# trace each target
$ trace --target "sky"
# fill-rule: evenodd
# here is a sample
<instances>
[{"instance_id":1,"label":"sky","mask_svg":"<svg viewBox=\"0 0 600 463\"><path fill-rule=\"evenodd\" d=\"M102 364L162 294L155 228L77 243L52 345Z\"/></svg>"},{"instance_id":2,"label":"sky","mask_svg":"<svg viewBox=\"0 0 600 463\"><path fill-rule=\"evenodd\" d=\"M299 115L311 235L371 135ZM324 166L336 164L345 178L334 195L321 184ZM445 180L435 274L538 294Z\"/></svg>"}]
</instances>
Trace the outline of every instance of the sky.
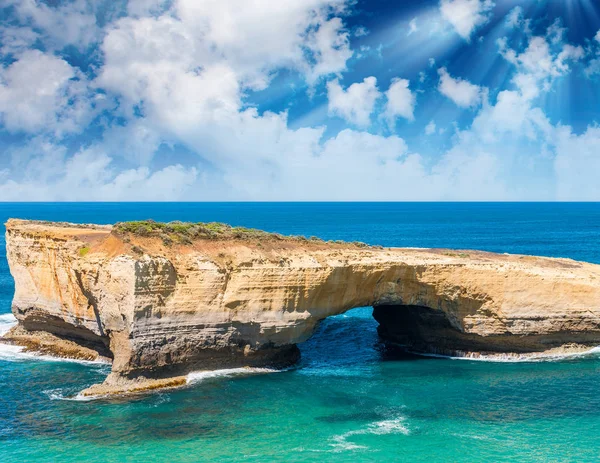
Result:
<instances>
[{"instance_id":1,"label":"sky","mask_svg":"<svg viewBox=\"0 0 600 463\"><path fill-rule=\"evenodd\" d=\"M600 2L593 0L0 0L0 201L538 201L599 201L600 191Z\"/></svg>"}]
</instances>

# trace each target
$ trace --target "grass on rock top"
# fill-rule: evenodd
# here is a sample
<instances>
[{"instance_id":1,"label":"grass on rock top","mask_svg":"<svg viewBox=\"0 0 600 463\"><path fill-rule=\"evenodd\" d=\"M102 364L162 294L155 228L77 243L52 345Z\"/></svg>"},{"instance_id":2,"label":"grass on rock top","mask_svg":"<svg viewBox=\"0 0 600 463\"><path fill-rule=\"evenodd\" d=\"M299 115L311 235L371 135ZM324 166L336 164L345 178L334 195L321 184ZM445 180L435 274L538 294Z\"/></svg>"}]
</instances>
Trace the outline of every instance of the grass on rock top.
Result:
<instances>
[{"instance_id":1,"label":"grass on rock top","mask_svg":"<svg viewBox=\"0 0 600 463\"><path fill-rule=\"evenodd\" d=\"M176 221L166 223L149 220L142 221L120 222L114 225L113 232L145 237L160 237L166 246L174 243L191 244L193 240L202 239L224 240L228 239L257 240L261 241L266 240L314 242L324 243L322 239L315 237L307 238L303 236L285 236L278 233L273 233L246 227L234 227L230 225L216 222L206 223L200 222L196 223ZM358 247L368 247L368 245L358 242L353 242Z\"/></svg>"}]
</instances>

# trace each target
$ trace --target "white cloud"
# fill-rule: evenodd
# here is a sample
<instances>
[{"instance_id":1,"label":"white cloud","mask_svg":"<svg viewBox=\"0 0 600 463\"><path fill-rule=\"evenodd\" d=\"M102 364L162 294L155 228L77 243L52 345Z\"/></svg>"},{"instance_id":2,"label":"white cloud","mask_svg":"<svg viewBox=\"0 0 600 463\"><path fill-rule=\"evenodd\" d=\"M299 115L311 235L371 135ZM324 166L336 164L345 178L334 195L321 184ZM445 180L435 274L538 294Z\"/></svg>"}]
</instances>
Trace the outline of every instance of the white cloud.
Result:
<instances>
[{"instance_id":1,"label":"white cloud","mask_svg":"<svg viewBox=\"0 0 600 463\"><path fill-rule=\"evenodd\" d=\"M477 115L471 127L460 131L455 135L452 146L433 167L433 172L439 176L439 181L454 189L451 193L453 199L467 199L475 194L479 199L494 200L528 200L553 199L555 194L552 176L552 159L551 152L553 148L554 130L541 110L533 107L518 91L504 91L499 94L496 104L484 104Z\"/></svg>"},{"instance_id":2,"label":"white cloud","mask_svg":"<svg viewBox=\"0 0 600 463\"><path fill-rule=\"evenodd\" d=\"M474 119L470 127L456 130L445 151L423 156L401 138L347 129L330 138L326 126L290 129L287 112L262 112L248 104L250 91L266 88L283 68L299 74L319 93L324 76L336 76L328 78L329 111L361 127L369 127L372 115L381 108L380 118L392 125L398 117L413 120L416 100L406 79L394 79L382 100L374 76L343 89L338 80L352 54L345 22L345 0L250 0L174 0L131 0L126 6L131 17L112 18L102 32L85 18L94 8L76 0L56 6L25 0L18 14L27 29L5 28L1 31L3 51L14 55L0 71L0 109L3 127L26 140L5 150L5 164L0 174L0 198L6 200L179 200L276 199L280 200L551 199L598 199L599 193L593 176L598 170L599 132L594 126L578 136L570 127L554 126L534 101L555 79L569 72L571 63L582 58L582 49L563 43L559 25L550 29L545 37L529 37L525 49L512 50L503 41L502 54L516 67L513 90L501 90L493 101L488 101L487 90L440 69L439 91L461 107L473 109ZM448 19L466 40L490 18L491 1L446 0ZM97 77L91 82L72 64L57 55L57 48L80 40L80 48L101 40L100 65L89 72ZM62 136L83 129L98 112L97 91L116 103L108 118L98 118L97 137L87 137L84 146ZM423 131L427 136L442 132L432 119ZM46 52L25 50L40 39ZM514 12L520 28L527 22ZM66 16L57 20L57 11Z\"/></svg>"},{"instance_id":3,"label":"white cloud","mask_svg":"<svg viewBox=\"0 0 600 463\"><path fill-rule=\"evenodd\" d=\"M425 134L427 135L431 135L435 133L436 131L436 125L434 121L433 120L429 122L425 128Z\"/></svg>"},{"instance_id":4,"label":"white cloud","mask_svg":"<svg viewBox=\"0 0 600 463\"><path fill-rule=\"evenodd\" d=\"M600 172L600 127L589 127L582 135L576 136L569 127L558 128L556 155L554 166L557 178L557 200L573 200L590 199L597 200L600 196L600 184L598 180L598 172Z\"/></svg>"},{"instance_id":5,"label":"white cloud","mask_svg":"<svg viewBox=\"0 0 600 463\"><path fill-rule=\"evenodd\" d=\"M480 26L488 22L491 16L491 11L494 6L494 2L490 0L441 0L440 9L442 15L454 28L459 35L464 39L469 41L473 32Z\"/></svg>"},{"instance_id":6,"label":"white cloud","mask_svg":"<svg viewBox=\"0 0 600 463\"><path fill-rule=\"evenodd\" d=\"M458 107L466 108L478 106L481 102L483 93L482 88L467 81L462 79L455 79L447 72L446 68L440 68L438 71L440 78L438 89L441 93L453 101Z\"/></svg>"},{"instance_id":7,"label":"white cloud","mask_svg":"<svg viewBox=\"0 0 600 463\"><path fill-rule=\"evenodd\" d=\"M178 30L190 37L197 51L208 51L213 58L224 58L246 84L252 87L264 88L272 71L279 67L295 68L303 72L310 83L315 83L320 77L340 72L346 69L346 61L353 55L349 43L349 34L339 16L329 17L331 12L343 12L347 0L289 0L274 2L267 0L242 1L234 0L207 0L200 2L193 0L178 0L175 4L175 12L180 21L177 26ZM198 56L199 65L203 56Z\"/></svg>"},{"instance_id":8,"label":"white cloud","mask_svg":"<svg viewBox=\"0 0 600 463\"><path fill-rule=\"evenodd\" d=\"M519 73L515 75L512 81L520 91L521 93L527 100L531 100L535 98L539 95L541 90L538 83L538 79L534 76L530 74L524 73Z\"/></svg>"},{"instance_id":9,"label":"white cloud","mask_svg":"<svg viewBox=\"0 0 600 463\"><path fill-rule=\"evenodd\" d=\"M307 47L313 56L306 72L307 79L310 83L314 83L320 77L335 73L338 73L346 69L346 62L352 57L353 53L349 44L348 32L344 30L343 24L340 18L333 18L323 23L315 30L311 30L308 36Z\"/></svg>"},{"instance_id":10,"label":"white cloud","mask_svg":"<svg viewBox=\"0 0 600 463\"><path fill-rule=\"evenodd\" d=\"M124 158L131 162L145 166L150 162L162 142L159 129L151 125L148 121L143 118L133 120L124 126L113 126L106 130L103 136L102 148L115 157L119 157Z\"/></svg>"},{"instance_id":11,"label":"white cloud","mask_svg":"<svg viewBox=\"0 0 600 463\"><path fill-rule=\"evenodd\" d=\"M485 104L473 122L472 126L477 132L479 137L486 143L501 140L512 134L516 134L523 139L536 140L540 134L550 136L551 127L544 113L538 108L532 107L531 102L527 96L515 91L504 90L498 94L496 105Z\"/></svg>"},{"instance_id":12,"label":"white cloud","mask_svg":"<svg viewBox=\"0 0 600 463\"><path fill-rule=\"evenodd\" d=\"M589 51L593 58L589 60L584 72L589 77L593 76L600 73L600 31L599 29L594 38L597 43L590 46L591 50ZM593 48L595 44L595 51Z\"/></svg>"},{"instance_id":13,"label":"white cloud","mask_svg":"<svg viewBox=\"0 0 600 463\"><path fill-rule=\"evenodd\" d=\"M141 16L158 15L164 11L169 6L169 0L128 0L127 5L127 10L130 16Z\"/></svg>"},{"instance_id":14,"label":"white cloud","mask_svg":"<svg viewBox=\"0 0 600 463\"><path fill-rule=\"evenodd\" d=\"M416 103L416 97L409 88L409 81L406 79L394 78L392 81L388 90L385 94L387 98L387 102L385 107L384 114L387 119L389 127L393 127L397 118L399 116L411 121L414 120L414 111Z\"/></svg>"},{"instance_id":15,"label":"white cloud","mask_svg":"<svg viewBox=\"0 0 600 463\"><path fill-rule=\"evenodd\" d=\"M523 7L519 6L515 6L507 15L506 18L506 23L509 27L514 28L518 28L527 36L531 35L531 19L524 17Z\"/></svg>"},{"instance_id":16,"label":"white cloud","mask_svg":"<svg viewBox=\"0 0 600 463\"><path fill-rule=\"evenodd\" d=\"M58 6L54 7L44 2L36 0L6 0L6 3L13 5L19 19L24 23L30 23L32 27L46 35L49 39L48 44L55 48L61 48L70 45L83 49L100 39L101 31L96 22L95 10L96 4L83 0L75 0L68 2L59 2Z\"/></svg>"},{"instance_id":17,"label":"white cloud","mask_svg":"<svg viewBox=\"0 0 600 463\"><path fill-rule=\"evenodd\" d=\"M523 19L523 10L521 6L516 6L509 12L506 18L506 20L507 24L511 27L516 27L520 25Z\"/></svg>"},{"instance_id":18,"label":"white cloud","mask_svg":"<svg viewBox=\"0 0 600 463\"><path fill-rule=\"evenodd\" d=\"M68 151L66 146L54 143L49 136L38 135L26 142L12 147L5 151L5 155L10 158L10 164L13 172L19 172L23 174L23 178L35 183L51 183L64 172L64 163L68 156Z\"/></svg>"},{"instance_id":19,"label":"white cloud","mask_svg":"<svg viewBox=\"0 0 600 463\"><path fill-rule=\"evenodd\" d=\"M371 123L370 118L376 101L381 95L377 87L377 79L374 77L367 77L360 83L355 83L351 85L345 90L341 87L338 80L334 80L327 83L328 109L330 115L336 115L357 126L366 127Z\"/></svg>"},{"instance_id":20,"label":"white cloud","mask_svg":"<svg viewBox=\"0 0 600 463\"><path fill-rule=\"evenodd\" d=\"M4 28L0 28L1 42L0 53L3 55L21 53L32 47L32 46L40 36L31 29L27 27L6 27Z\"/></svg>"},{"instance_id":21,"label":"white cloud","mask_svg":"<svg viewBox=\"0 0 600 463\"><path fill-rule=\"evenodd\" d=\"M413 18L409 23L409 29L407 33L407 36L409 36L418 31L417 18Z\"/></svg>"},{"instance_id":22,"label":"white cloud","mask_svg":"<svg viewBox=\"0 0 600 463\"><path fill-rule=\"evenodd\" d=\"M563 42L564 36L566 32L566 28L562 27L562 22L560 18L556 18L554 22L547 28L546 37L551 44L559 44Z\"/></svg>"},{"instance_id":23,"label":"white cloud","mask_svg":"<svg viewBox=\"0 0 600 463\"><path fill-rule=\"evenodd\" d=\"M583 48L565 44L561 51L557 54L552 52L546 38L542 37L532 37L529 41L528 47L523 53L519 54L510 49L505 48L504 42L500 42L501 50L506 59L520 66L526 71L540 79L551 77L557 77L564 74L569 71L567 60L579 60L583 55Z\"/></svg>"},{"instance_id":24,"label":"white cloud","mask_svg":"<svg viewBox=\"0 0 600 463\"><path fill-rule=\"evenodd\" d=\"M28 167L39 166L51 167L52 176L44 169L37 169L33 172L26 171L25 177L20 181L10 179L0 182L0 199L7 201L18 201L29 200L38 201L91 200L167 200L184 199L186 193L199 176L196 168L186 168L180 165L171 165L159 170L153 171L146 167L124 170L119 169L112 165L113 160L96 146L81 151L69 158L64 158L64 147L43 141L38 147L44 149L36 152ZM46 172L42 177L37 172Z\"/></svg>"},{"instance_id":25,"label":"white cloud","mask_svg":"<svg viewBox=\"0 0 600 463\"><path fill-rule=\"evenodd\" d=\"M597 58L590 60L584 72L589 77L600 74L600 58Z\"/></svg>"},{"instance_id":26,"label":"white cloud","mask_svg":"<svg viewBox=\"0 0 600 463\"><path fill-rule=\"evenodd\" d=\"M536 97L541 91L549 88L555 79L570 72L570 62L576 62L583 58L584 52L583 47L561 42L563 33L558 34L561 38L557 41L551 37L556 37L557 31L550 27L547 37L537 36L530 37L527 47L523 52L519 53L507 45L507 38L502 38L498 40L499 51L505 59L516 66L519 72L514 80L517 86L531 98Z\"/></svg>"},{"instance_id":27,"label":"white cloud","mask_svg":"<svg viewBox=\"0 0 600 463\"><path fill-rule=\"evenodd\" d=\"M36 50L31 50L23 53L18 60L0 71L0 114L6 130L17 132L21 131L32 133L43 131L51 131L59 135L65 132L78 132L90 118L93 104L92 96L84 76L77 69L72 67L65 61L55 56Z\"/></svg>"},{"instance_id":28,"label":"white cloud","mask_svg":"<svg viewBox=\"0 0 600 463\"><path fill-rule=\"evenodd\" d=\"M355 37L361 37L366 36L369 34L369 30L363 26L360 26L355 29L354 34Z\"/></svg>"}]
</instances>

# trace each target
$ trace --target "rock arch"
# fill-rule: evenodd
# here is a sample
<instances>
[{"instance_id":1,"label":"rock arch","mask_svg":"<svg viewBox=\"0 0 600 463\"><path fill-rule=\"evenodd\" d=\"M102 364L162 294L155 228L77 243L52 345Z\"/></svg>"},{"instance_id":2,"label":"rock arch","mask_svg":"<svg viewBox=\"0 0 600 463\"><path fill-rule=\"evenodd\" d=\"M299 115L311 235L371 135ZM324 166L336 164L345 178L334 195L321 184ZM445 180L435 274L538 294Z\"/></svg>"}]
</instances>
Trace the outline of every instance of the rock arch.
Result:
<instances>
[{"instance_id":1,"label":"rock arch","mask_svg":"<svg viewBox=\"0 0 600 463\"><path fill-rule=\"evenodd\" d=\"M319 321L357 307L373 306L381 337L420 350L454 353L458 351L510 354L537 353L567 346L580 349L600 344L600 266L567 260L466 251L364 248L348 244L296 241L202 240L169 247L157 238L119 235L104 227L12 221L7 224L7 254L16 289L12 308L23 329L34 332L51 331L60 324L62 335L76 339L82 333L92 332L102 343L108 344L114 357L111 374L106 385L109 391L129 390L128 382L178 377L192 370L250 366L280 365L298 360L297 344L310 337ZM43 321L33 327L31 313Z\"/></svg>"}]
</instances>

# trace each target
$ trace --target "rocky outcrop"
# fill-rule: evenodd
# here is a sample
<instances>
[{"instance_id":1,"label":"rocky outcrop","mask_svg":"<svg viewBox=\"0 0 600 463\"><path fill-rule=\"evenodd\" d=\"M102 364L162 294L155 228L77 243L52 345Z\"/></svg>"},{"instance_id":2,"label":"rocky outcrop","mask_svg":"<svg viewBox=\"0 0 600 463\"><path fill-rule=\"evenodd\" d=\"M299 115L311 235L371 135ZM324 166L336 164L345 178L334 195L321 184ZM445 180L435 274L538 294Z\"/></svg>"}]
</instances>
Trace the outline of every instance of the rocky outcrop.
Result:
<instances>
[{"instance_id":1,"label":"rocky outcrop","mask_svg":"<svg viewBox=\"0 0 600 463\"><path fill-rule=\"evenodd\" d=\"M320 320L356 307L373 306L381 336L415 350L440 352L538 353L560 348L584 348L600 344L600 266L570 260L466 251L403 249L378 249L347 244L251 235L178 240L168 236L142 236L109 226L58 224L11 220L7 224L7 256L16 285L12 309L20 325L5 336L5 341L25 344L43 336L48 351L53 341L79 347L86 359L93 353L112 359L112 371L103 386L90 389L89 393L105 393L181 384L181 376L193 370L247 366L286 365L299 359L296 344L310 337ZM64 348L56 353L66 356Z\"/></svg>"}]
</instances>

